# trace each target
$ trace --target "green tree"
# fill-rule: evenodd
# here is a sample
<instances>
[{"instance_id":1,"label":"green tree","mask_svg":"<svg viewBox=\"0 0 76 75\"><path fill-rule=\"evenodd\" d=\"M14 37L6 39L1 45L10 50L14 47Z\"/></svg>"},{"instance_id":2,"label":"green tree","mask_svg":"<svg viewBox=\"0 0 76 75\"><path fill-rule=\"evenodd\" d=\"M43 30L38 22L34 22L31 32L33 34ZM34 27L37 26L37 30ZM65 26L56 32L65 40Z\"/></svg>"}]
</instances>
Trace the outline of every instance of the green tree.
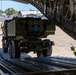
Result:
<instances>
[{"instance_id":1,"label":"green tree","mask_svg":"<svg viewBox=\"0 0 76 75\"><path fill-rule=\"evenodd\" d=\"M2 9L1 11L0 9L0 13L3 13Z\"/></svg>"},{"instance_id":2,"label":"green tree","mask_svg":"<svg viewBox=\"0 0 76 75\"><path fill-rule=\"evenodd\" d=\"M5 12L8 16L9 15L17 14L17 11L16 10L12 8L9 8L5 10Z\"/></svg>"}]
</instances>

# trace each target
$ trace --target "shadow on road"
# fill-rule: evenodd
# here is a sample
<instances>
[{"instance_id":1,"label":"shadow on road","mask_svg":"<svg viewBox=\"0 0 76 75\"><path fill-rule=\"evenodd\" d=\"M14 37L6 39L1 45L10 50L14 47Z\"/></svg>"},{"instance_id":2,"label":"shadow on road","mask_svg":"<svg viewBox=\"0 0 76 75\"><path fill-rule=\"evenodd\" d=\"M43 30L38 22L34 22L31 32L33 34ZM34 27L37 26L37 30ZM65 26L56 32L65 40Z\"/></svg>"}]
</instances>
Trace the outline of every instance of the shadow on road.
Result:
<instances>
[{"instance_id":1,"label":"shadow on road","mask_svg":"<svg viewBox=\"0 0 76 75\"><path fill-rule=\"evenodd\" d=\"M2 51L2 48L0 48L0 51Z\"/></svg>"},{"instance_id":2,"label":"shadow on road","mask_svg":"<svg viewBox=\"0 0 76 75\"><path fill-rule=\"evenodd\" d=\"M4 58L2 54L2 48L0 48L0 58L3 59Z\"/></svg>"}]
</instances>

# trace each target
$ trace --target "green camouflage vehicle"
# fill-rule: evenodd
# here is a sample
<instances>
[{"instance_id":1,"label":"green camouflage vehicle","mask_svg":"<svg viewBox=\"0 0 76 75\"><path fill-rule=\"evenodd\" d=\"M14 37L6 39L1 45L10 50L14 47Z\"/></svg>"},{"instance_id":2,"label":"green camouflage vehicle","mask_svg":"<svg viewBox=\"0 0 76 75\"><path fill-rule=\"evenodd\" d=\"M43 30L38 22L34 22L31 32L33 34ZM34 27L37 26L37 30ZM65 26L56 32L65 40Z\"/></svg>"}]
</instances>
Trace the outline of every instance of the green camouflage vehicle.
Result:
<instances>
[{"instance_id":1,"label":"green camouflage vehicle","mask_svg":"<svg viewBox=\"0 0 76 75\"><path fill-rule=\"evenodd\" d=\"M54 21L50 20L52 21L48 20L43 20L39 18L30 18L26 17L28 18L14 18L11 20L5 20L3 27L2 25L3 37L2 41L3 43L3 51L4 53L8 52L11 59L12 58L20 58L21 51L22 52L28 53L32 51L37 54L38 57L43 56L50 56L52 53L52 48L53 42L48 39L43 40L40 38L45 38L49 35L55 34L55 26Z\"/></svg>"}]
</instances>

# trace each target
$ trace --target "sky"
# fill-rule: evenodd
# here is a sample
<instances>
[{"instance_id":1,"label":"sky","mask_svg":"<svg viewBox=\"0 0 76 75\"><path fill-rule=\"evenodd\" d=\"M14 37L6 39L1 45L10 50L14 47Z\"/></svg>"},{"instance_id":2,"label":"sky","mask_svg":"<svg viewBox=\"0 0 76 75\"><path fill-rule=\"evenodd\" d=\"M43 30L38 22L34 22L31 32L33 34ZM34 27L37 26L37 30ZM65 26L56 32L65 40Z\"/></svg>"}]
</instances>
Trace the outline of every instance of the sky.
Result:
<instances>
[{"instance_id":1,"label":"sky","mask_svg":"<svg viewBox=\"0 0 76 75\"><path fill-rule=\"evenodd\" d=\"M0 10L4 11L5 9L9 8L13 8L18 11L21 10L29 10L30 9L37 10L35 7L29 4L26 4L22 3L9 0L1 0L3 1L0 0ZM1 6L2 3L2 8Z\"/></svg>"}]
</instances>

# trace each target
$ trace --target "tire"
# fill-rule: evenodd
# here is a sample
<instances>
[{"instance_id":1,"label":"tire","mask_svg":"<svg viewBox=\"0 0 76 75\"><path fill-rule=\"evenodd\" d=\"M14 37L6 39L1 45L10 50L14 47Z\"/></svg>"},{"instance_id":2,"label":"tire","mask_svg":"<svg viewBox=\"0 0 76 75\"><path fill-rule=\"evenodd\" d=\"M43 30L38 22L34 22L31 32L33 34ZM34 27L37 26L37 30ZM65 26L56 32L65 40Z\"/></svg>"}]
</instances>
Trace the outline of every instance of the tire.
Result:
<instances>
[{"instance_id":1,"label":"tire","mask_svg":"<svg viewBox=\"0 0 76 75\"><path fill-rule=\"evenodd\" d=\"M13 43L9 42L8 52L9 54L9 58L13 58L12 53L12 44Z\"/></svg>"},{"instance_id":2,"label":"tire","mask_svg":"<svg viewBox=\"0 0 76 75\"><path fill-rule=\"evenodd\" d=\"M42 51L38 51L37 53L37 57L41 57L42 55Z\"/></svg>"},{"instance_id":3,"label":"tire","mask_svg":"<svg viewBox=\"0 0 76 75\"><path fill-rule=\"evenodd\" d=\"M6 53L8 52L8 47L6 47L6 43L7 45L6 40L2 40L2 42L3 52Z\"/></svg>"},{"instance_id":4,"label":"tire","mask_svg":"<svg viewBox=\"0 0 76 75\"><path fill-rule=\"evenodd\" d=\"M51 56L52 54L52 46L48 46L47 52L47 56Z\"/></svg>"},{"instance_id":5,"label":"tire","mask_svg":"<svg viewBox=\"0 0 76 75\"><path fill-rule=\"evenodd\" d=\"M12 44L12 54L13 58L20 58L20 50L18 46L18 41L14 41L13 39Z\"/></svg>"},{"instance_id":6,"label":"tire","mask_svg":"<svg viewBox=\"0 0 76 75\"><path fill-rule=\"evenodd\" d=\"M46 40L43 40L46 44L47 49L44 49L42 52L42 53L44 57L47 56L51 56L52 54L52 45L49 45L50 42L52 42L48 39L44 39Z\"/></svg>"},{"instance_id":7,"label":"tire","mask_svg":"<svg viewBox=\"0 0 76 75\"><path fill-rule=\"evenodd\" d=\"M47 56L51 56L52 54L52 47L49 48L44 50L43 49L42 53L44 57Z\"/></svg>"},{"instance_id":8,"label":"tire","mask_svg":"<svg viewBox=\"0 0 76 75\"><path fill-rule=\"evenodd\" d=\"M45 57L47 56L47 50L43 50L42 53L44 58Z\"/></svg>"}]
</instances>

